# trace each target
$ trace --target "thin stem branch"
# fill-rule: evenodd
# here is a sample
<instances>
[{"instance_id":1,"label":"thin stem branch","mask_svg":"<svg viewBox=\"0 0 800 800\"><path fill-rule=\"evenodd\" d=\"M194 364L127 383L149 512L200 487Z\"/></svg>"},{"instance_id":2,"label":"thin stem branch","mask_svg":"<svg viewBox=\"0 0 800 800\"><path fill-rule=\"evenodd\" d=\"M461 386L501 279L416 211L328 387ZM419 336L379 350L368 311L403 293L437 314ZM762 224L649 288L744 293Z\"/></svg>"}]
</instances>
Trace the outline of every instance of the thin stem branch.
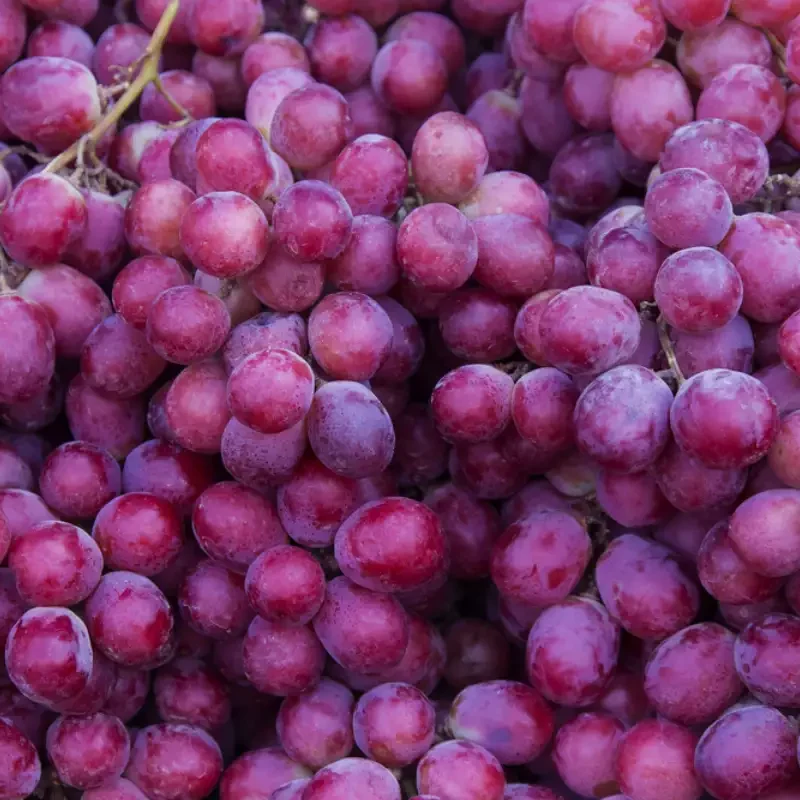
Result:
<instances>
[{"instance_id":1,"label":"thin stem branch","mask_svg":"<svg viewBox=\"0 0 800 800\"><path fill-rule=\"evenodd\" d=\"M660 316L657 322L657 326L660 344L662 349L666 356L670 369L673 373L679 388L685 381L685 377L680 369L671 339L670 339L666 321L663 316Z\"/></svg>"},{"instance_id":2,"label":"thin stem branch","mask_svg":"<svg viewBox=\"0 0 800 800\"><path fill-rule=\"evenodd\" d=\"M84 138L86 144L95 145L111 130L139 97L146 86L150 83L158 80L158 65L166 37L179 9L180 0L172 0L163 13L146 49L142 61L140 72L116 103ZM79 140L49 163L44 171L54 173L68 166L78 155L81 146Z\"/></svg>"}]
</instances>

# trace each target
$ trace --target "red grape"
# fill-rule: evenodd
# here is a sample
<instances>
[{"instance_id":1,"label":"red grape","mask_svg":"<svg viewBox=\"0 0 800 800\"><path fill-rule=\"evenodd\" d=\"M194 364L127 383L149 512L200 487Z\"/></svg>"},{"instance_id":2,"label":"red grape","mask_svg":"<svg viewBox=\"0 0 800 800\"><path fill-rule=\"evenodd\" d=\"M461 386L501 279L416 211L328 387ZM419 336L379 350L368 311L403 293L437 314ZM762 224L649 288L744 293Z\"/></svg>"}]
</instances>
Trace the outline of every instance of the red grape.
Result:
<instances>
[{"instance_id":1,"label":"red grape","mask_svg":"<svg viewBox=\"0 0 800 800\"><path fill-rule=\"evenodd\" d=\"M71 700L86 688L92 671L92 648L87 627L77 615L65 608L34 608L25 612L16 622L9 632L5 647L5 665L12 682L26 697L45 706Z\"/></svg>"},{"instance_id":2,"label":"red grape","mask_svg":"<svg viewBox=\"0 0 800 800\"><path fill-rule=\"evenodd\" d=\"M436 745L424 756L417 766L416 784L419 791L437 795L456 796L465 800L503 800L505 787L505 779L500 762L487 749L468 741L450 741Z\"/></svg>"},{"instance_id":3,"label":"red grape","mask_svg":"<svg viewBox=\"0 0 800 800\"><path fill-rule=\"evenodd\" d=\"M84 717L60 717L47 731L47 752L60 781L68 786L84 789L99 787L108 781L118 779L127 765L130 752L129 735L122 722L113 716L101 712Z\"/></svg>"},{"instance_id":4,"label":"red grape","mask_svg":"<svg viewBox=\"0 0 800 800\"><path fill-rule=\"evenodd\" d=\"M155 800L201 800L209 795L216 785L223 771L223 761L219 746L211 736L201 729L190 725L172 724L158 724L143 728L137 734L131 746L131 756L126 773L127 777L149 797Z\"/></svg>"},{"instance_id":5,"label":"red grape","mask_svg":"<svg viewBox=\"0 0 800 800\"><path fill-rule=\"evenodd\" d=\"M281 744L288 755L296 761L312 769L318 769L348 756L354 745L352 722L354 699L352 693L342 685L327 678L322 678L318 685L306 693L285 699L281 705L277 720L277 731Z\"/></svg>"},{"instance_id":6,"label":"red grape","mask_svg":"<svg viewBox=\"0 0 800 800\"><path fill-rule=\"evenodd\" d=\"M697 568L698 576L706 591L721 603L738 604L752 604L766 601L775 596L780 589L782 582L779 578L769 577L756 573L749 564L742 560L734 547L729 534L730 528L729 520L722 520L712 527L704 538L697 556Z\"/></svg>"},{"instance_id":7,"label":"red grape","mask_svg":"<svg viewBox=\"0 0 800 800\"><path fill-rule=\"evenodd\" d=\"M618 746L615 758L617 780L621 789L628 795L646 800L697 800L703 791L694 768L693 757L698 737L688 729L664 719L642 720L625 733Z\"/></svg>"},{"instance_id":8,"label":"red grape","mask_svg":"<svg viewBox=\"0 0 800 800\"><path fill-rule=\"evenodd\" d=\"M213 639L223 639L239 636L245 631L251 620L253 615L248 605L244 587L244 578L240 575L230 571L221 564L209 559L200 562L187 573L180 588L178 600L181 615L194 630Z\"/></svg>"},{"instance_id":9,"label":"red grape","mask_svg":"<svg viewBox=\"0 0 800 800\"><path fill-rule=\"evenodd\" d=\"M658 4L650 0L638 4L632 0L587 0L574 14L572 32L575 48L590 65L612 72L629 72L643 66L661 49L666 37L666 25Z\"/></svg>"},{"instance_id":10,"label":"red grape","mask_svg":"<svg viewBox=\"0 0 800 800\"><path fill-rule=\"evenodd\" d=\"M679 446L706 466L716 469L736 469L750 465L765 455L777 434L779 423L776 406L765 387L757 380L743 373L722 369L712 369L692 377L682 385L671 408L670 416L672 431Z\"/></svg>"},{"instance_id":11,"label":"red grape","mask_svg":"<svg viewBox=\"0 0 800 800\"><path fill-rule=\"evenodd\" d=\"M695 751L695 769L702 786L720 800L749 800L786 785L797 774L796 735L791 723L778 710L758 705L751 705L730 710L704 731Z\"/></svg>"}]
</instances>

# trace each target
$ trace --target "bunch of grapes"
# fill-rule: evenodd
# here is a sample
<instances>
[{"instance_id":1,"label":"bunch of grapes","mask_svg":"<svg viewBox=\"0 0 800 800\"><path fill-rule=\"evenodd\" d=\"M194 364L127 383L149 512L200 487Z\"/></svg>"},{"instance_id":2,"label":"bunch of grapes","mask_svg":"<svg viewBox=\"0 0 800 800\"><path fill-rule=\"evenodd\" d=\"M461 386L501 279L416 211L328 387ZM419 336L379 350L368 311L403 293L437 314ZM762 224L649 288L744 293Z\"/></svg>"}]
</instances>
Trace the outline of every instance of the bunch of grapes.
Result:
<instances>
[{"instance_id":1,"label":"bunch of grapes","mask_svg":"<svg viewBox=\"0 0 800 800\"><path fill-rule=\"evenodd\" d=\"M800 704L800 171L800 0L104 0L0 0L0 800L800 800L797 715Z\"/></svg>"}]
</instances>

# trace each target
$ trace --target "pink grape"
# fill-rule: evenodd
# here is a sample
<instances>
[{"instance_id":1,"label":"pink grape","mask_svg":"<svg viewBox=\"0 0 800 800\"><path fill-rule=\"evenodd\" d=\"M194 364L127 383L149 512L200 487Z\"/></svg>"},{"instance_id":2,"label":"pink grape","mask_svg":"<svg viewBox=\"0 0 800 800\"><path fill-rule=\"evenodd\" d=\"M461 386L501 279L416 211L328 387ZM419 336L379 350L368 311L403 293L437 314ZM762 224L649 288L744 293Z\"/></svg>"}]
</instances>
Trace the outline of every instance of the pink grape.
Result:
<instances>
[{"instance_id":1,"label":"pink grape","mask_svg":"<svg viewBox=\"0 0 800 800\"><path fill-rule=\"evenodd\" d=\"M666 547L633 534L624 534L612 542L597 562L595 577L600 595L612 615L625 630L642 639L661 639L674 633L692 622L699 610L699 589L686 573L673 552Z\"/></svg>"},{"instance_id":2,"label":"pink grape","mask_svg":"<svg viewBox=\"0 0 800 800\"><path fill-rule=\"evenodd\" d=\"M115 572L104 575L85 607L87 626L96 647L107 657L116 663L127 667L150 668L166 661L172 653L173 616L167 599L150 579L129 572Z\"/></svg>"},{"instance_id":3,"label":"pink grape","mask_svg":"<svg viewBox=\"0 0 800 800\"><path fill-rule=\"evenodd\" d=\"M434 742L435 712L433 704L419 689L404 683L385 683L365 693L356 704L353 716L353 726L355 741L361 751L371 759L389 768L399 768L410 765L427 752Z\"/></svg>"},{"instance_id":4,"label":"pink grape","mask_svg":"<svg viewBox=\"0 0 800 800\"><path fill-rule=\"evenodd\" d=\"M765 142L771 140L779 130L786 110L786 91L778 79L768 68L751 64L736 64L714 76L704 89L697 102L697 119L722 119L740 123L749 129Z\"/></svg>"},{"instance_id":5,"label":"pink grape","mask_svg":"<svg viewBox=\"0 0 800 800\"><path fill-rule=\"evenodd\" d=\"M686 628L663 641L652 654L645 668L645 692L658 713L670 721L689 726L713 721L738 698L743 688L734 666L734 646L735 638L731 632L716 623L701 623Z\"/></svg>"},{"instance_id":6,"label":"pink grape","mask_svg":"<svg viewBox=\"0 0 800 800\"><path fill-rule=\"evenodd\" d=\"M617 780L621 789L628 795L650 800L661 798L672 800L695 800L701 796L702 789L695 770L693 760L697 737L691 730L666 720L642 720L625 733L618 746L615 758Z\"/></svg>"},{"instance_id":7,"label":"pink grape","mask_svg":"<svg viewBox=\"0 0 800 800\"><path fill-rule=\"evenodd\" d=\"M666 447L669 437L669 413L673 398L670 388L651 371L636 365L627 365L614 368L595 379L582 393L575 407L574 424L576 443L580 449L604 467L627 472L637 472L651 465Z\"/></svg>"},{"instance_id":8,"label":"pink grape","mask_svg":"<svg viewBox=\"0 0 800 800\"><path fill-rule=\"evenodd\" d=\"M759 705L752 705L732 709L707 728L697 745L695 756L695 769L702 786L720 800L744 800L785 786L797 773L795 736L789 721L777 710ZM756 739L751 735L758 730Z\"/></svg>"},{"instance_id":9,"label":"pink grape","mask_svg":"<svg viewBox=\"0 0 800 800\"><path fill-rule=\"evenodd\" d=\"M49 705L71 700L86 688L91 674L93 657L91 644L87 627L79 617L65 608L34 608L25 612L16 622L9 632L5 647L5 666L14 685L28 698L43 705Z\"/></svg>"},{"instance_id":10,"label":"pink grape","mask_svg":"<svg viewBox=\"0 0 800 800\"><path fill-rule=\"evenodd\" d=\"M189 725L163 723L146 727L140 730L132 743L130 759L126 773L127 777L148 796L160 800L201 800L214 789L223 771L223 761L219 746L209 734L199 728Z\"/></svg>"},{"instance_id":11,"label":"pink grape","mask_svg":"<svg viewBox=\"0 0 800 800\"><path fill-rule=\"evenodd\" d=\"M724 519L710 529L704 538L697 556L698 577L706 590L721 603L750 604L767 601L779 591L781 583L779 578L769 577L756 573L751 566L742 559L735 548L729 534L730 530L730 523Z\"/></svg>"},{"instance_id":12,"label":"pink grape","mask_svg":"<svg viewBox=\"0 0 800 800\"><path fill-rule=\"evenodd\" d=\"M777 434L779 423L775 404L762 384L757 380L745 374L723 369L713 369L693 376L680 388L670 411L671 427L678 446L712 469L736 469L752 464L765 455Z\"/></svg>"},{"instance_id":13,"label":"pink grape","mask_svg":"<svg viewBox=\"0 0 800 800\"><path fill-rule=\"evenodd\" d=\"M426 505L409 499L396 497L383 499L364 505L350 516L338 529L334 543L336 560L345 576L360 586L380 592L409 591L423 587L441 579L446 574L449 558L447 540L436 516Z\"/></svg>"},{"instance_id":14,"label":"pink grape","mask_svg":"<svg viewBox=\"0 0 800 800\"><path fill-rule=\"evenodd\" d=\"M434 109L444 96L447 86L447 64L439 52L425 40L410 38L387 42L378 52L371 69L371 85L380 100L394 112L403 115L421 115Z\"/></svg>"},{"instance_id":15,"label":"pink grape","mask_svg":"<svg viewBox=\"0 0 800 800\"><path fill-rule=\"evenodd\" d=\"M554 730L554 716L546 702L537 691L521 683L510 681L492 681L473 685L461 691L453 701L447 720L447 728L454 737L480 745L490 752L504 765L524 763L536 758L545 750Z\"/></svg>"},{"instance_id":16,"label":"pink grape","mask_svg":"<svg viewBox=\"0 0 800 800\"><path fill-rule=\"evenodd\" d=\"M543 354L549 363L569 374L598 374L630 358L638 345L641 327L632 302L618 293L595 287L574 287L559 293L548 302L541 314L539 329ZM599 323L592 331L587 329L582 322L590 315Z\"/></svg>"},{"instance_id":17,"label":"pink grape","mask_svg":"<svg viewBox=\"0 0 800 800\"><path fill-rule=\"evenodd\" d=\"M465 800L503 800L505 785L505 778L499 761L487 750L479 745L466 741L450 741L436 745L424 756L417 766L417 787L421 792L439 794L448 793L452 795L455 791Z\"/></svg>"},{"instance_id":18,"label":"pink grape","mask_svg":"<svg viewBox=\"0 0 800 800\"><path fill-rule=\"evenodd\" d=\"M612 72L629 72L643 66L659 51L666 38L666 25L658 5L651 1L637 5L631 0L589 0L578 9L574 16L572 34L575 46L579 53L590 65Z\"/></svg>"},{"instance_id":19,"label":"pink grape","mask_svg":"<svg viewBox=\"0 0 800 800\"><path fill-rule=\"evenodd\" d=\"M524 518L508 527L493 547L491 561L491 576L502 595L512 600L534 606L547 606L565 599L576 586L588 564L591 553L591 543L584 526L570 514L557 511L543 511Z\"/></svg>"},{"instance_id":20,"label":"pink grape","mask_svg":"<svg viewBox=\"0 0 800 800\"><path fill-rule=\"evenodd\" d=\"M526 668L529 682L552 702L573 707L583 707L596 701L607 686L617 661L619 646L619 629L604 607L590 598L572 597L545 609L533 625L527 641Z\"/></svg>"},{"instance_id":21,"label":"pink grape","mask_svg":"<svg viewBox=\"0 0 800 800\"><path fill-rule=\"evenodd\" d=\"M354 701L353 694L344 686L328 678L322 678L316 687L305 693L283 699L277 718L277 731L280 743L288 755L298 763L315 770L345 758L351 753L354 743L352 724Z\"/></svg>"}]
</instances>

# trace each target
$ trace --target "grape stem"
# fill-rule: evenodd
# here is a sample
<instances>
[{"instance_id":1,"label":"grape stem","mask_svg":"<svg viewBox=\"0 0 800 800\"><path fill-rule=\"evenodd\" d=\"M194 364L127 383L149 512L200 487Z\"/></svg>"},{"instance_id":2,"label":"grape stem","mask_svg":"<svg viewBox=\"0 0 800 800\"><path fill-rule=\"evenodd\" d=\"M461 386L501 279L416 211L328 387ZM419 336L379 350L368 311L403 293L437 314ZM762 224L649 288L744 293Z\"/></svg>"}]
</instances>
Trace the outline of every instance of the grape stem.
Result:
<instances>
[{"instance_id":1,"label":"grape stem","mask_svg":"<svg viewBox=\"0 0 800 800\"><path fill-rule=\"evenodd\" d=\"M180 0L172 0L165 9L152 35L142 59L140 72L119 99L91 131L54 159L45 167L44 172L56 173L70 164L77 156L81 147L87 144L96 145L117 123L138 98L149 83L159 83L158 65L167 35L179 9ZM166 94L167 100L174 106L174 101ZM84 145L79 144L83 141Z\"/></svg>"},{"instance_id":2,"label":"grape stem","mask_svg":"<svg viewBox=\"0 0 800 800\"><path fill-rule=\"evenodd\" d=\"M679 387L685 382L685 378L678 364L677 358L669 334L666 321L663 316L659 316L657 323L658 334L661 347L664 352L671 370Z\"/></svg>"}]
</instances>

